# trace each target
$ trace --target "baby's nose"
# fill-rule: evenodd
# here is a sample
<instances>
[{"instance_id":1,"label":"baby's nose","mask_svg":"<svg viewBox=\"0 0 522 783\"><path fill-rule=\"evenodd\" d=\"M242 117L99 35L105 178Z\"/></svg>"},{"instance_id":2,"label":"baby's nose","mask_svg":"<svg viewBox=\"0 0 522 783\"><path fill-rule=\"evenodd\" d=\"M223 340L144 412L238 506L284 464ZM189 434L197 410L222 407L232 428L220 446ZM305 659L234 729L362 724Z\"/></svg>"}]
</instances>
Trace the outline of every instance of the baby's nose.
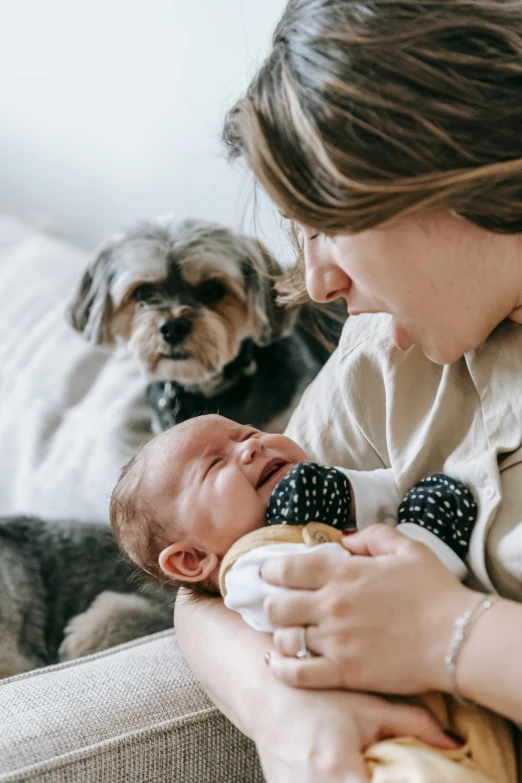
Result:
<instances>
[{"instance_id":1,"label":"baby's nose","mask_svg":"<svg viewBox=\"0 0 522 783\"><path fill-rule=\"evenodd\" d=\"M251 462L254 459L255 455L261 451L263 447L262 443L258 440L254 438L250 438L240 444L240 454L241 460L245 463Z\"/></svg>"}]
</instances>

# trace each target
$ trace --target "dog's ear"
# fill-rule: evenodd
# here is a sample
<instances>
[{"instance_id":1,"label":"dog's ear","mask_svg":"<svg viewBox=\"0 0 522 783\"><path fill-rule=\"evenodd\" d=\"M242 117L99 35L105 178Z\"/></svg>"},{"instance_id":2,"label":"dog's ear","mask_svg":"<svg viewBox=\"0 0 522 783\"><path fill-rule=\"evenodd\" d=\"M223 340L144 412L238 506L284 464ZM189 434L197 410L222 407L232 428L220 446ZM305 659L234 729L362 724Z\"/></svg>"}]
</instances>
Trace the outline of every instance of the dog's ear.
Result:
<instances>
[{"instance_id":1,"label":"dog's ear","mask_svg":"<svg viewBox=\"0 0 522 783\"><path fill-rule=\"evenodd\" d=\"M260 346L264 346L280 338L291 331L297 319L297 310L282 306L277 304L277 293L275 286L277 279L281 277L283 273L281 266L260 242L252 238L242 237L245 253L242 263L242 267L253 330L253 341Z\"/></svg>"},{"instance_id":2,"label":"dog's ear","mask_svg":"<svg viewBox=\"0 0 522 783\"><path fill-rule=\"evenodd\" d=\"M114 338L110 329L110 318L113 308L113 304L110 291L110 285L112 277L111 260L114 250L121 242L125 235L120 233L111 237L100 246L97 253L85 272L78 288L70 304L66 314L70 323L85 339L94 344L109 346L113 344Z\"/></svg>"}]
</instances>

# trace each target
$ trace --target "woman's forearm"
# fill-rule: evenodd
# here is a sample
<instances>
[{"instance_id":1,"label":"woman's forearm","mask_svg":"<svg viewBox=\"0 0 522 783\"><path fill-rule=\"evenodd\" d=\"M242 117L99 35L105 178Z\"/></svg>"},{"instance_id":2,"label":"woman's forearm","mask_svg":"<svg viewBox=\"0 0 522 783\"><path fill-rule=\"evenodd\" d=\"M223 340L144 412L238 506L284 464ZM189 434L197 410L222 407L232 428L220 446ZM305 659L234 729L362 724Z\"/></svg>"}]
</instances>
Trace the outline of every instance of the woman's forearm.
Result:
<instances>
[{"instance_id":1,"label":"woman's forearm","mask_svg":"<svg viewBox=\"0 0 522 783\"><path fill-rule=\"evenodd\" d=\"M433 718L417 707L396 704L371 696L342 691L314 691L290 688L274 679L263 660L263 653L272 641L268 636L254 631L236 613L228 611L220 601L196 603L188 601L185 595L180 595L176 604L176 627L181 648L194 672L215 703L236 725L241 731L255 741L265 780L270 783L339 783L346 780L367 781L367 775L361 751L382 736L416 736L424 742L445 749L452 749L454 745Z\"/></svg>"},{"instance_id":2,"label":"woman's forearm","mask_svg":"<svg viewBox=\"0 0 522 783\"><path fill-rule=\"evenodd\" d=\"M191 669L214 703L243 733L252 738L258 721L267 705L267 689L271 692L285 687L272 678L264 662L264 651L271 647L272 640L269 635L256 632L247 625L238 614L225 608L221 600L197 602L192 601L180 590L175 609L175 626L180 647Z\"/></svg>"},{"instance_id":3,"label":"woman's forearm","mask_svg":"<svg viewBox=\"0 0 522 783\"><path fill-rule=\"evenodd\" d=\"M522 646L522 605L508 600L502 600L494 605L479 618L463 648L458 662L457 677L459 688L463 695L517 722L522 722L522 657L520 653Z\"/></svg>"}]
</instances>

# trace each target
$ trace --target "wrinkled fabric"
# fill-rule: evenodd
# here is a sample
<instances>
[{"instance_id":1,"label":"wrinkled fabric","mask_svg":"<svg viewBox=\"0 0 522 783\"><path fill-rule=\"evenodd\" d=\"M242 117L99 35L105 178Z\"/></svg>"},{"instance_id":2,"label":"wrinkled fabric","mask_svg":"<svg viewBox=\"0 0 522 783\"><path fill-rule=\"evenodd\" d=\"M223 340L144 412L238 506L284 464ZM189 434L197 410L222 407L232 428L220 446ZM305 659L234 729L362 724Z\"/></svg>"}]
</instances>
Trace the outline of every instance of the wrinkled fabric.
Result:
<instances>
[{"instance_id":1,"label":"wrinkled fabric","mask_svg":"<svg viewBox=\"0 0 522 783\"><path fill-rule=\"evenodd\" d=\"M461 706L453 698L434 693L409 701L426 707L437 719L445 730L449 730L466 740L463 747L453 751L438 751L417 740L408 738L382 741L370 746L365 753L365 759L370 772L372 783L514 783L517 779L517 769L512 732L507 721L482 708L469 708Z\"/></svg>"},{"instance_id":2,"label":"wrinkled fabric","mask_svg":"<svg viewBox=\"0 0 522 783\"><path fill-rule=\"evenodd\" d=\"M478 517L471 537L468 561L476 587L522 601L522 357L522 325L505 320L483 344L452 365L440 366L428 360L416 346L403 353L394 346L391 335L391 317L386 315L361 315L348 319L338 348L305 393L288 426L286 434L298 442L311 459L353 470L392 469L398 493L401 499L413 485L428 475L442 471L469 486L477 501Z\"/></svg>"}]
</instances>

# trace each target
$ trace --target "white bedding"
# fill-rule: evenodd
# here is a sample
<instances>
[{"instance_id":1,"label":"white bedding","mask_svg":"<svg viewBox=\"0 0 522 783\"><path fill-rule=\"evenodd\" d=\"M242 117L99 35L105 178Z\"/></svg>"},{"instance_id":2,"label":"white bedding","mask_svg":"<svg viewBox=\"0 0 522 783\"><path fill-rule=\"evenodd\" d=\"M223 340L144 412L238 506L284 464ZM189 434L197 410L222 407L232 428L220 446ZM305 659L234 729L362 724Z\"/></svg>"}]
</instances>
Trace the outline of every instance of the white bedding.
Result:
<instances>
[{"instance_id":1,"label":"white bedding","mask_svg":"<svg viewBox=\"0 0 522 783\"><path fill-rule=\"evenodd\" d=\"M33 514L48 518L74 517L83 520L107 520L109 496L120 469L137 447L150 433L150 418L144 400L144 380L124 352L115 353L88 345L67 324L64 313L70 294L79 280L88 260L88 253L66 241L48 236L12 217L0 215L0 514Z\"/></svg>"}]
</instances>

